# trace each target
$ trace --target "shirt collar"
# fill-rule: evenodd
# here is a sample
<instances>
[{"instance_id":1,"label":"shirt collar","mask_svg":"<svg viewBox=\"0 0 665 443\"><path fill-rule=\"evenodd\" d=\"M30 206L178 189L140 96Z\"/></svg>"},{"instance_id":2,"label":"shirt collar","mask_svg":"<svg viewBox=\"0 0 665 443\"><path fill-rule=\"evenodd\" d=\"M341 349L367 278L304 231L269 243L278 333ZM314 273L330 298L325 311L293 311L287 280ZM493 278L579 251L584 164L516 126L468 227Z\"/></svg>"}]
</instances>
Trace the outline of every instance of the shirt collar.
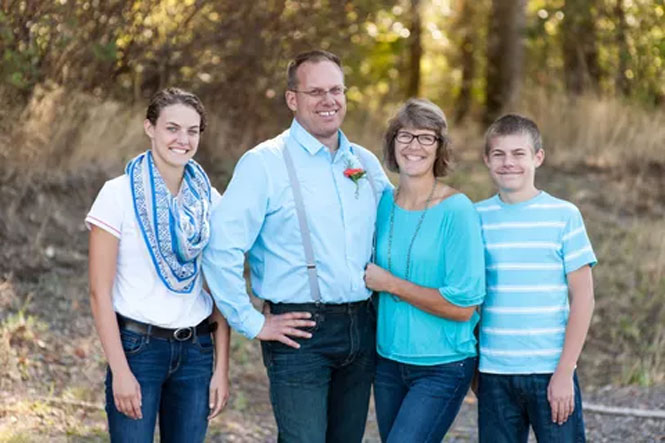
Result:
<instances>
[{"instance_id":1,"label":"shirt collar","mask_svg":"<svg viewBox=\"0 0 665 443\"><path fill-rule=\"evenodd\" d=\"M301 126L294 117L290 129L290 136L299 144L307 150L310 154L315 155L322 149L327 149L328 148ZM340 153L348 152L352 152L352 148L350 142L342 131L338 129L339 143L338 152L335 157L336 159Z\"/></svg>"}]
</instances>

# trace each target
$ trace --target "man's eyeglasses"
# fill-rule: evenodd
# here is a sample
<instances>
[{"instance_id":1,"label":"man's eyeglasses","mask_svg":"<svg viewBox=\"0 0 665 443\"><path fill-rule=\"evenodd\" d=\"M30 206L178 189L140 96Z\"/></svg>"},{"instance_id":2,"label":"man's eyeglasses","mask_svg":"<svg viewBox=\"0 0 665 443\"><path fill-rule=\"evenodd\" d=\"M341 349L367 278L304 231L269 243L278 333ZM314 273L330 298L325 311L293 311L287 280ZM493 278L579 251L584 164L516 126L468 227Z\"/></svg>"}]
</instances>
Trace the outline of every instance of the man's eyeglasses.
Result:
<instances>
[{"instance_id":1,"label":"man's eyeglasses","mask_svg":"<svg viewBox=\"0 0 665 443\"><path fill-rule=\"evenodd\" d=\"M325 96L325 95L329 93L333 96L337 97L341 96L345 94L348 88L344 86L335 86L329 89L316 88L308 90L300 90L292 89L291 91L298 93L302 93L314 98L321 98Z\"/></svg>"},{"instance_id":2,"label":"man's eyeglasses","mask_svg":"<svg viewBox=\"0 0 665 443\"><path fill-rule=\"evenodd\" d=\"M430 146L436 143L440 138L436 136L431 134L420 134L416 135L405 131L401 131L396 134L395 139L399 142L404 144L408 144L412 142L415 137L421 146Z\"/></svg>"}]
</instances>

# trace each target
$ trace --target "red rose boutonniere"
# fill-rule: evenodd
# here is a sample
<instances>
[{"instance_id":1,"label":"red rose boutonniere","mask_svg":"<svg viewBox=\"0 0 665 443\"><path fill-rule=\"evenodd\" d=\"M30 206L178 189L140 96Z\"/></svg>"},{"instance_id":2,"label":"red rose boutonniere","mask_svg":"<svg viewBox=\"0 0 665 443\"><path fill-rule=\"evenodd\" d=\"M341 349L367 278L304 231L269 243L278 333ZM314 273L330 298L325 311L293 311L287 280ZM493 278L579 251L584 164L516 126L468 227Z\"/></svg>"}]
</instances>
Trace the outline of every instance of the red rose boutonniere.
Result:
<instances>
[{"instance_id":1,"label":"red rose boutonniere","mask_svg":"<svg viewBox=\"0 0 665 443\"><path fill-rule=\"evenodd\" d=\"M356 199L360 198L359 197L359 180L366 177L366 172L365 170L361 168L353 168L351 162L349 162L346 169L344 171L345 176L353 181L356 187L355 194Z\"/></svg>"}]
</instances>

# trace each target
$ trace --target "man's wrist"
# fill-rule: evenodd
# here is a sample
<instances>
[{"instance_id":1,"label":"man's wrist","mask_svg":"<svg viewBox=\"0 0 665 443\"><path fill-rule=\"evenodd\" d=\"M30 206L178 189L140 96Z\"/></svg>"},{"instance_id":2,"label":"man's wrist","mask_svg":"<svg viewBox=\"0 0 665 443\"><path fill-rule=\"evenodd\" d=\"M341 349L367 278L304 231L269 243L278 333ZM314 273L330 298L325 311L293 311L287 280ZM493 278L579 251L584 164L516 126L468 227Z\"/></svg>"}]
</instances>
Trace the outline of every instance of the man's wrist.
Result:
<instances>
[{"instance_id":1,"label":"man's wrist","mask_svg":"<svg viewBox=\"0 0 665 443\"><path fill-rule=\"evenodd\" d=\"M266 319L264 315L260 312L253 308L251 308L248 313L243 322L241 322L237 325L238 327L238 331L248 338L253 339L257 337L262 330L265 324ZM231 324L232 328L235 325Z\"/></svg>"}]
</instances>

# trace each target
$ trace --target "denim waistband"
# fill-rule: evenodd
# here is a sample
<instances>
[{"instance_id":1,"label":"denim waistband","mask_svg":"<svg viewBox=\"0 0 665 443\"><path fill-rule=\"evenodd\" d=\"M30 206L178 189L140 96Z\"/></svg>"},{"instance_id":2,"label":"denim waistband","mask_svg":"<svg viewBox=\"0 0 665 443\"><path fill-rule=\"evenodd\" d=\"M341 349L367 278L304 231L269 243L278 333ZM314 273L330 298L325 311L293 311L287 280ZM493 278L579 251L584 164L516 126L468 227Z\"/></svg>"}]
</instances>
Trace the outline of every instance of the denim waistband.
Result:
<instances>
[{"instance_id":1,"label":"denim waistband","mask_svg":"<svg viewBox=\"0 0 665 443\"><path fill-rule=\"evenodd\" d=\"M269 305L271 309L271 313L282 313L294 311L320 312L327 313L351 313L363 309L370 303L370 299L360 301L337 304L312 302L306 303L275 303L270 301L266 301Z\"/></svg>"}]
</instances>

